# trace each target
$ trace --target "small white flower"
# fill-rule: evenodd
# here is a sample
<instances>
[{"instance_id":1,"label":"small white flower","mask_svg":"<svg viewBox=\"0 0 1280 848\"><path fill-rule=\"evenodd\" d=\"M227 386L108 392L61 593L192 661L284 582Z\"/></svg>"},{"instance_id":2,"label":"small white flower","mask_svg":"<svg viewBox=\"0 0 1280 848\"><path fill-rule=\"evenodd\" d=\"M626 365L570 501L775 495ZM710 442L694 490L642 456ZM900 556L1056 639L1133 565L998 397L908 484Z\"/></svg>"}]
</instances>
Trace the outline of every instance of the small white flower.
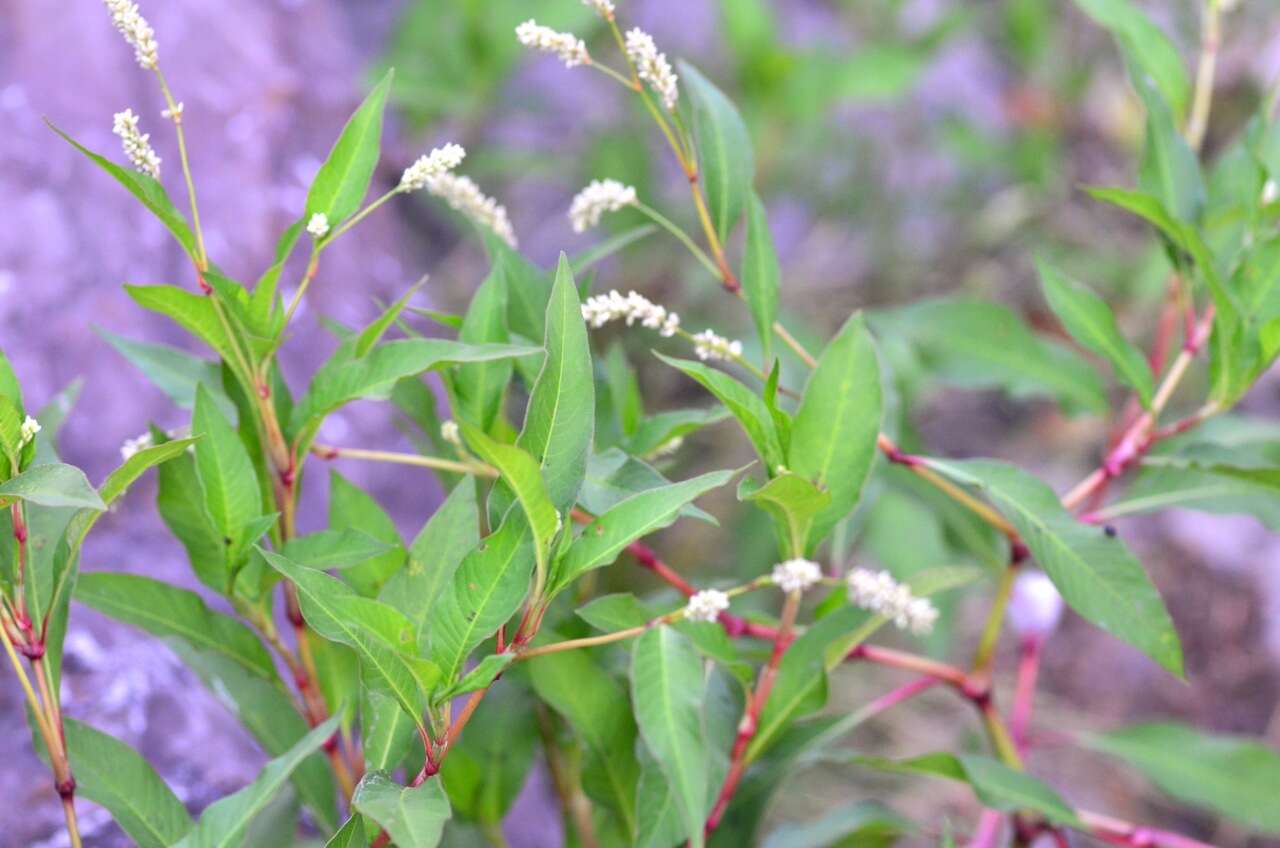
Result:
<instances>
[{"instance_id":1,"label":"small white flower","mask_svg":"<svg viewBox=\"0 0 1280 848\"><path fill-rule=\"evenodd\" d=\"M655 447L648 455L648 459L654 460L670 456L677 452L684 444L684 436L676 436Z\"/></svg>"},{"instance_id":2,"label":"small white flower","mask_svg":"<svg viewBox=\"0 0 1280 848\"><path fill-rule=\"evenodd\" d=\"M431 180L455 169L461 164L466 155L465 149L458 144L450 143L436 149L418 159L403 172L398 190L409 192L425 188Z\"/></svg>"},{"instance_id":3,"label":"small white flower","mask_svg":"<svg viewBox=\"0 0 1280 848\"><path fill-rule=\"evenodd\" d=\"M453 209L466 215L479 224L492 230L512 248L517 247L518 242L505 208L494 199L485 195L470 178L450 172L446 172L427 180L426 187L428 192L445 200Z\"/></svg>"},{"instance_id":4,"label":"small white flower","mask_svg":"<svg viewBox=\"0 0 1280 848\"><path fill-rule=\"evenodd\" d=\"M589 64L591 60L584 42L572 34L562 32L537 24L535 20L531 19L519 25L515 31L521 44L527 47L555 54L570 68L583 64Z\"/></svg>"},{"instance_id":5,"label":"small white flower","mask_svg":"<svg viewBox=\"0 0 1280 848\"><path fill-rule=\"evenodd\" d=\"M36 434L42 430L41 426L37 420L28 414L25 418L20 427L20 446L24 445L33 440Z\"/></svg>"},{"instance_id":6,"label":"small white flower","mask_svg":"<svg viewBox=\"0 0 1280 848\"><path fill-rule=\"evenodd\" d=\"M1053 583L1044 573L1037 571L1022 571L1015 580L1008 609L1010 625L1017 634L1027 636L1046 636L1054 630L1060 621L1064 607L1064 601Z\"/></svg>"},{"instance_id":7,"label":"small white flower","mask_svg":"<svg viewBox=\"0 0 1280 848\"><path fill-rule=\"evenodd\" d=\"M329 222L325 213L314 213L309 220L306 228L307 232L316 239L321 239L329 233L330 229Z\"/></svg>"},{"instance_id":8,"label":"small white flower","mask_svg":"<svg viewBox=\"0 0 1280 848\"><path fill-rule=\"evenodd\" d=\"M728 609L730 601L727 594L719 590L710 589L697 592L689 598L685 611L685 618L690 621L713 622L717 620L720 614Z\"/></svg>"},{"instance_id":9,"label":"small white flower","mask_svg":"<svg viewBox=\"0 0 1280 848\"><path fill-rule=\"evenodd\" d=\"M446 442L461 448L462 444L459 427L457 423L451 419L444 421L441 425L441 438Z\"/></svg>"},{"instance_id":10,"label":"small white flower","mask_svg":"<svg viewBox=\"0 0 1280 848\"><path fill-rule=\"evenodd\" d=\"M166 109L161 112L163 118L172 120L176 123L181 123L185 110L185 106L183 102L178 102L173 109Z\"/></svg>"},{"instance_id":11,"label":"small white flower","mask_svg":"<svg viewBox=\"0 0 1280 848\"><path fill-rule=\"evenodd\" d=\"M663 337L670 337L678 330L680 322L678 314L667 310L634 291L629 292L625 297L614 289L607 294L590 297L582 306L582 318L593 328L600 328L611 321L625 319L628 326L638 323L648 328L658 330Z\"/></svg>"},{"instance_id":12,"label":"small white flower","mask_svg":"<svg viewBox=\"0 0 1280 848\"><path fill-rule=\"evenodd\" d=\"M148 175L155 179L159 179L161 160L149 144L150 135L140 132L137 116L129 109L113 115L113 133L120 137L124 154L137 171Z\"/></svg>"},{"instance_id":13,"label":"small white flower","mask_svg":"<svg viewBox=\"0 0 1280 848\"><path fill-rule=\"evenodd\" d=\"M885 571L876 572L863 568L856 568L847 575L846 580L850 602L857 606L884 616L901 629L907 629L920 636L931 631L938 617L938 611L928 599L915 597L909 587L897 581Z\"/></svg>"},{"instance_id":14,"label":"small white flower","mask_svg":"<svg viewBox=\"0 0 1280 848\"><path fill-rule=\"evenodd\" d=\"M579 233L596 226L605 212L615 212L625 207L633 205L637 202L637 195L634 188L612 179L593 181L574 198L569 213L574 231Z\"/></svg>"},{"instance_id":15,"label":"small white flower","mask_svg":"<svg viewBox=\"0 0 1280 848\"><path fill-rule=\"evenodd\" d=\"M706 361L722 361L741 357L743 348L742 343L736 340L732 341L720 336L709 328L694 336L695 352L699 359Z\"/></svg>"},{"instance_id":16,"label":"small white flower","mask_svg":"<svg viewBox=\"0 0 1280 848\"><path fill-rule=\"evenodd\" d=\"M1280 187L1274 179L1268 179L1264 184L1261 194L1261 202L1265 205L1270 205L1280 198Z\"/></svg>"},{"instance_id":17,"label":"small white flower","mask_svg":"<svg viewBox=\"0 0 1280 848\"><path fill-rule=\"evenodd\" d=\"M613 20L615 9L614 3L609 0L583 0L584 5L594 8L601 17L607 20Z\"/></svg>"},{"instance_id":18,"label":"small white flower","mask_svg":"<svg viewBox=\"0 0 1280 848\"><path fill-rule=\"evenodd\" d=\"M127 461L139 452L153 446L154 442L152 434L148 432L136 437L125 441L120 449L122 461Z\"/></svg>"},{"instance_id":19,"label":"small white flower","mask_svg":"<svg viewBox=\"0 0 1280 848\"><path fill-rule=\"evenodd\" d=\"M771 578L774 583L786 593L801 592L817 584L822 579L822 572L818 563L801 558L794 558L775 565L772 571Z\"/></svg>"},{"instance_id":20,"label":"small white flower","mask_svg":"<svg viewBox=\"0 0 1280 848\"><path fill-rule=\"evenodd\" d=\"M148 69L155 69L158 63L158 45L151 27L141 15L137 4L128 0L104 0L105 5L112 16L113 23L128 44L134 48L136 60L141 67Z\"/></svg>"},{"instance_id":21,"label":"small white flower","mask_svg":"<svg viewBox=\"0 0 1280 848\"><path fill-rule=\"evenodd\" d=\"M651 36L637 28L629 31L625 38L626 53L634 65L640 78L648 83L659 96L667 110L674 111L678 98L678 77L672 70L664 54L659 52Z\"/></svg>"}]
</instances>

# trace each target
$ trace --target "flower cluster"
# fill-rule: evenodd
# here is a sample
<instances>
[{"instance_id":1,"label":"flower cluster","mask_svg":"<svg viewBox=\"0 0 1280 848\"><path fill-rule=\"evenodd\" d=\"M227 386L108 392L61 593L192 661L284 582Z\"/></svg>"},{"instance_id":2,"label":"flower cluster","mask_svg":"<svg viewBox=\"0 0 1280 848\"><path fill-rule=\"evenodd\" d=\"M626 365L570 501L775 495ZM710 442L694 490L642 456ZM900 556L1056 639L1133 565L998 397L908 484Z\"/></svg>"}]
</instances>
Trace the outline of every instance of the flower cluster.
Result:
<instances>
[{"instance_id":1,"label":"flower cluster","mask_svg":"<svg viewBox=\"0 0 1280 848\"><path fill-rule=\"evenodd\" d=\"M569 213L574 232L581 233L597 225L605 212L614 212L637 203L637 195L634 187L627 186L616 180L606 179L593 181L574 198Z\"/></svg>"},{"instance_id":2,"label":"flower cluster","mask_svg":"<svg viewBox=\"0 0 1280 848\"><path fill-rule=\"evenodd\" d=\"M159 180L161 160L149 143L150 135L139 131L138 118L129 108L113 115L113 133L121 138L123 151L126 157L137 170Z\"/></svg>"},{"instance_id":3,"label":"flower cluster","mask_svg":"<svg viewBox=\"0 0 1280 848\"><path fill-rule=\"evenodd\" d=\"M137 4L128 0L103 0L112 17L113 23L128 44L134 48L137 61L140 66L147 69L156 69L158 62L158 44L155 38L153 29L141 15Z\"/></svg>"},{"instance_id":4,"label":"flower cluster","mask_svg":"<svg viewBox=\"0 0 1280 848\"><path fill-rule=\"evenodd\" d=\"M729 608L729 597L724 591L710 589L697 592L689 598L685 611L685 620L699 622L715 622L721 614Z\"/></svg>"},{"instance_id":5,"label":"flower cluster","mask_svg":"<svg viewBox=\"0 0 1280 848\"><path fill-rule=\"evenodd\" d=\"M459 425L451 419L442 422L440 430L441 438L446 442L460 449L463 447Z\"/></svg>"},{"instance_id":6,"label":"flower cluster","mask_svg":"<svg viewBox=\"0 0 1280 848\"><path fill-rule=\"evenodd\" d=\"M678 314L650 301L635 291L630 292L624 297L614 289L607 294L590 297L582 306L582 318L593 328L600 328L610 321L624 319L628 326L638 323L647 328L658 330L663 337L673 336L679 328L680 320Z\"/></svg>"},{"instance_id":7,"label":"flower cluster","mask_svg":"<svg viewBox=\"0 0 1280 848\"><path fill-rule=\"evenodd\" d=\"M815 585L822 579L822 572L818 563L801 558L794 558L775 565L771 574L772 582L785 592L802 592Z\"/></svg>"},{"instance_id":8,"label":"flower cluster","mask_svg":"<svg viewBox=\"0 0 1280 848\"><path fill-rule=\"evenodd\" d=\"M42 428L38 421L33 417L29 415L25 417L20 427L20 445L24 445L33 440L35 436Z\"/></svg>"},{"instance_id":9,"label":"flower cluster","mask_svg":"<svg viewBox=\"0 0 1280 848\"><path fill-rule=\"evenodd\" d=\"M637 28L629 31L626 35L625 42L626 52L640 78L648 83L659 96L667 110L674 111L678 98L678 77L672 70L664 54L658 51L652 37L647 33Z\"/></svg>"},{"instance_id":10,"label":"flower cluster","mask_svg":"<svg viewBox=\"0 0 1280 848\"><path fill-rule=\"evenodd\" d=\"M611 20L614 16L615 10L615 6L612 0L583 0L584 5L594 8L601 17L607 20Z\"/></svg>"},{"instance_id":11,"label":"flower cluster","mask_svg":"<svg viewBox=\"0 0 1280 848\"><path fill-rule=\"evenodd\" d=\"M403 172L398 188L402 192L410 192L420 190L428 186L430 181L457 168L465 158L467 152L460 145L449 143L440 148L436 148L419 158Z\"/></svg>"},{"instance_id":12,"label":"flower cluster","mask_svg":"<svg viewBox=\"0 0 1280 848\"><path fill-rule=\"evenodd\" d=\"M330 225L326 213L315 213L310 218L306 227L307 232L316 239L321 239L329 233L330 229Z\"/></svg>"},{"instance_id":13,"label":"flower cluster","mask_svg":"<svg viewBox=\"0 0 1280 848\"><path fill-rule=\"evenodd\" d=\"M125 440L120 449L120 454L123 461L127 461L141 451L150 448L154 446L154 440L151 432L146 432L134 438Z\"/></svg>"},{"instance_id":14,"label":"flower cluster","mask_svg":"<svg viewBox=\"0 0 1280 848\"><path fill-rule=\"evenodd\" d=\"M846 576L850 602L862 608L872 611L889 619L899 628L908 629L919 636L931 631L938 617L938 611L927 598L915 598L909 587L896 581L891 575L883 571L878 572L858 567Z\"/></svg>"},{"instance_id":15,"label":"flower cluster","mask_svg":"<svg viewBox=\"0 0 1280 848\"><path fill-rule=\"evenodd\" d=\"M531 18L515 28L517 36L521 44L527 47L555 54L570 68L584 64L589 64L591 60L584 42L572 34L558 31L538 24Z\"/></svg>"},{"instance_id":16,"label":"flower cluster","mask_svg":"<svg viewBox=\"0 0 1280 848\"><path fill-rule=\"evenodd\" d=\"M709 328L693 336L695 347L695 353L702 361L723 361L742 357L743 346L741 342L736 340L730 340L717 334Z\"/></svg>"},{"instance_id":17,"label":"flower cluster","mask_svg":"<svg viewBox=\"0 0 1280 848\"><path fill-rule=\"evenodd\" d=\"M442 198L455 210L469 217L479 224L490 229L512 248L516 247L518 242L505 208L494 199L485 195L470 178L450 172L445 172L429 179L425 187L430 194Z\"/></svg>"}]
</instances>

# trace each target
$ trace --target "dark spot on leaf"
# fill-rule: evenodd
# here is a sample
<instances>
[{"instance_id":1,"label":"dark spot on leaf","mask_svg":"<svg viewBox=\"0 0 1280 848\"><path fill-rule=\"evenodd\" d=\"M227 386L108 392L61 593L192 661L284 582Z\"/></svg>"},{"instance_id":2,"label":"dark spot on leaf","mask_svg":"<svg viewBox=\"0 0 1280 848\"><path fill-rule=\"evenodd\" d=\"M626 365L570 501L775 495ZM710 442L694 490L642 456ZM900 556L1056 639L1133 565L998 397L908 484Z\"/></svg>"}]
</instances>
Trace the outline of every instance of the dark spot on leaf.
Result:
<instances>
[{"instance_id":1,"label":"dark spot on leaf","mask_svg":"<svg viewBox=\"0 0 1280 848\"><path fill-rule=\"evenodd\" d=\"M1117 535L1117 531L1115 527L1111 525L1106 525L1103 529L1104 534L1109 538L1115 538Z\"/></svg>"}]
</instances>

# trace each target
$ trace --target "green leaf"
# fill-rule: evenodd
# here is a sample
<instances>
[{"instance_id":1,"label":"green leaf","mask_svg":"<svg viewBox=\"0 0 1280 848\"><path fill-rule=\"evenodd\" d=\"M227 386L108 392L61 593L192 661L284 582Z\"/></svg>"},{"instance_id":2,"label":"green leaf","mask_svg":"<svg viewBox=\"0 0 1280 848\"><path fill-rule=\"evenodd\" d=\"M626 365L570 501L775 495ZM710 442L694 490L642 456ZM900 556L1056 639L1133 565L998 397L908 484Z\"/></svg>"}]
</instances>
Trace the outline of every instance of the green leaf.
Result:
<instances>
[{"instance_id":1,"label":"green leaf","mask_svg":"<svg viewBox=\"0 0 1280 848\"><path fill-rule=\"evenodd\" d=\"M504 360L459 365L451 381L455 401L453 411L456 416L473 424L486 432L490 432L501 411L501 407L513 369L511 360ZM460 341L468 343L505 343L509 341L506 325L507 304L506 275L496 265L473 296L458 336Z\"/></svg>"},{"instance_id":2,"label":"green leaf","mask_svg":"<svg viewBox=\"0 0 1280 848\"><path fill-rule=\"evenodd\" d=\"M445 823L451 816L450 806L439 779L430 779L416 787L405 787L396 782L387 772L375 771L368 774L361 780L352 799L352 806L387 831L397 848L434 848L440 843Z\"/></svg>"},{"instance_id":3,"label":"green leaf","mask_svg":"<svg viewBox=\"0 0 1280 848\"><path fill-rule=\"evenodd\" d=\"M734 105L720 90L689 63L681 61L679 67L683 83L692 103L693 125L699 172L704 184L709 211L717 232L723 240L737 221L750 200L754 175L754 161L749 132Z\"/></svg>"},{"instance_id":4,"label":"green leaf","mask_svg":"<svg viewBox=\"0 0 1280 848\"><path fill-rule=\"evenodd\" d=\"M781 270L773 240L768 224L764 204L753 191L747 209L747 231L742 270L743 293L750 308L762 346L762 358L766 363L772 359L773 326L777 318Z\"/></svg>"},{"instance_id":5,"label":"green leaf","mask_svg":"<svg viewBox=\"0 0 1280 848\"><path fill-rule=\"evenodd\" d=\"M1038 813L1052 822L1077 827L1081 826L1074 812L1059 795L1047 786L1024 772L1016 771L995 760L979 755L936 753L899 761L868 757L853 757L855 763L882 770L911 774L931 775L968 783L984 806L1004 811L1028 810Z\"/></svg>"},{"instance_id":6,"label":"green leaf","mask_svg":"<svg viewBox=\"0 0 1280 848\"><path fill-rule=\"evenodd\" d=\"M46 124L56 133L122 185L162 222L188 255L194 259L197 255L195 240L186 220L173 203L161 183L149 175L117 165L82 146L66 133L46 120Z\"/></svg>"},{"instance_id":7,"label":"green leaf","mask_svg":"<svg viewBox=\"0 0 1280 848\"><path fill-rule=\"evenodd\" d=\"M392 546L363 531L348 527L320 531L288 540L281 552L295 563L320 570L349 569L390 551Z\"/></svg>"},{"instance_id":8,"label":"green leaf","mask_svg":"<svg viewBox=\"0 0 1280 848\"><path fill-rule=\"evenodd\" d=\"M343 358L329 361L319 369L306 393L300 398L291 418L291 430L295 435L302 434L309 440L325 416L347 403L358 398L386 399L401 379L414 376L443 365L464 362L480 362L531 355L539 351L535 348L507 345L471 345L443 339L403 339L378 345L365 356L353 359Z\"/></svg>"},{"instance_id":9,"label":"green leaf","mask_svg":"<svg viewBox=\"0 0 1280 848\"><path fill-rule=\"evenodd\" d=\"M685 437L704 427L726 419L730 413L724 408L686 409L666 411L640 419L632 432L623 441L621 446L625 453L638 457L648 456L676 439Z\"/></svg>"},{"instance_id":10,"label":"green leaf","mask_svg":"<svg viewBox=\"0 0 1280 848\"><path fill-rule=\"evenodd\" d=\"M216 801L205 810L194 828L182 840L175 844L175 848L233 848L240 845L242 835L252 819L265 808L294 772L308 756L319 749L337 730L341 716L335 715L309 732L284 754L268 762L252 783L235 793Z\"/></svg>"},{"instance_id":11,"label":"green leaf","mask_svg":"<svg viewBox=\"0 0 1280 848\"><path fill-rule=\"evenodd\" d=\"M614 447L591 457L583 487L579 495L579 503L584 510L597 515L603 514L624 500L640 492L672 484L670 481L650 465ZM694 506L688 505L681 510L682 516L700 519L714 526L719 524L713 516Z\"/></svg>"},{"instance_id":12,"label":"green leaf","mask_svg":"<svg viewBox=\"0 0 1280 848\"><path fill-rule=\"evenodd\" d=\"M384 111L394 72L388 71L348 121L313 181L306 201L305 218L318 213L327 215L330 226L334 227L358 210L371 182L379 157Z\"/></svg>"},{"instance_id":13,"label":"green leaf","mask_svg":"<svg viewBox=\"0 0 1280 848\"><path fill-rule=\"evenodd\" d=\"M131 363L139 369L176 404L185 409L191 409L194 405L197 384L204 383L207 387L220 385L221 373L217 364L194 356L177 348L166 345L146 343L128 339L99 328L98 333ZM223 411L229 413L233 406L222 396L219 406Z\"/></svg>"},{"instance_id":14,"label":"green leaf","mask_svg":"<svg viewBox=\"0 0 1280 848\"><path fill-rule=\"evenodd\" d=\"M1140 69L1131 65L1131 75L1135 87L1146 108L1147 114L1145 147L1139 174L1139 183L1145 191L1161 200L1166 209L1181 221L1192 223L1199 219L1206 203L1206 191L1198 157L1191 149L1178 127L1167 103L1152 80Z\"/></svg>"},{"instance_id":15,"label":"green leaf","mask_svg":"<svg viewBox=\"0 0 1280 848\"><path fill-rule=\"evenodd\" d=\"M575 275L580 275L591 269L603 261L620 252L634 243L638 242L658 232L658 225L651 223L645 223L613 235L570 259L571 269Z\"/></svg>"},{"instance_id":16,"label":"green leaf","mask_svg":"<svg viewBox=\"0 0 1280 848\"><path fill-rule=\"evenodd\" d=\"M1191 86L1186 76L1183 61L1177 49L1163 32L1141 11L1128 0L1075 0L1076 4L1097 23L1109 30L1134 58L1141 69L1151 77L1165 99L1179 118L1186 115L1190 104Z\"/></svg>"},{"instance_id":17,"label":"green leaf","mask_svg":"<svg viewBox=\"0 0 1280 848\"><path fill-rule=\"evenodd\" d=\"M361 815L353 814L347 821L325 844L325 848L367 848L369 841L366 836Z\"/></svg>"},{"instance_id":18,"label":"green leaf","mask_svg":"<svg viewBox=\"0 0 1280 848\"><path fill-rule=\"evenodd\" d=\"M242 535L262 513L262 496L254 466L237 432L216 407L211 394L201 386L197 390L192 426L193 435L200 437L195 446L196 467L204 496L203 500L215 528L227 539L237 543L247 541Z\"/></svg>"},{"instance_id":19,"label":"green leaf","mask_svg":"<svg viewBox=\"0 0 1280 848\"><path fill-rule=\"evenodd\" d=\"M192 828L192 821L183 804L143 757L130 746L81 722L66 717L63 728L65 740L78 794L106 808L125 833L141 848L166 848L178 841Z\"/></svg>"},{"instance_id":20,"label":"green leaf","mask_svg":"<svg viewBox=\"0 0 1280 848\"><path fill-rule=\"evenodd\" d=\"M186 551L193 570L200 581L213 590L224 593L229 591L228 551L205 506L194 457L183 454L161 465L158 472L157 508L167 528L182 544Z\"/></svg>"},{"instance_id":21,"label":"green leaf","mask_svg":"<svg viewBox=\"0 0 1280 848\"><path fill-rule=\"evenodd\" d=\"M1154 392L1154 379L1148 360L1121 333L1113 313L1107 303L1083 285L1074 281L1043 261L1037 261L1037 267L1046 300L1069 334L1082 346L1112 363L1118 378L1137 392L1144 406L1149 408Z\"/></svg>"},{"instance_id":22,"label":"green leaf","mask_svg":"<svg viewBox=\"0 0 1280 848\"><path fill-rule=\"evenodd\" d=\"M1011 465L987 460L974 460L959 462L928 460L928 466L982 493L1010 520L1037 561L1073 609L1097 626L1138 648L1168 670L1179 676L1183 674L1182 652L1178 636L1161 598L1140 564L1120 541L1098 528L1082 524L1063 508L1055 494L1042 482Z\"/></svg>"},{"instance_id":23,"label":"green leaf","mask_svg":"<svg viewBox=\"0 0 1280 848\"><path fill-rule=\"evenodd\" d=\"M440 668L447 684L456 680L469 654L515 614L528 593L534 559L528 526L522 515L512 509L500 526L464 558L436 604L431 628L432 658Z\"/></svg>"},{"instance_id":24,"label":"green leaf","mask_svg":"<svg viewBox=\"0 0 1280 848\"><path fill-rule=\"evenodd\" d=\"M434 700L438 703L443 703L457 696L488 688L516 659L516 654L509 652L485 656L479 663L456 683L441 692Z\"/></svg>"},{"instance_id":25,"label":"green leaf","mask_svg":"<svg viewBox=\"0 0 1280 848\"><path fill-rule=\"evenodd\" d=\"M763 844L763 848L823 848L840 845L874 846L894 844L899 837L914 830L912 823L876 801L856 801L836 809L815 821L784 825L771 832Z\"/></svg>"},{"instance_id":26,"label":"green leaf","mask_svg":"<svg viewBox=\"0 0 1280 848\"><path fill-rule=\"evenodd\" d=\"M791 473L779 475L764 485L747 493L740 492L740 500L756 502L773 516L783 534L786 556L802 557L815 518L830 505L831 496L804 478Z\"/></svg>"},{"instance_id":27,"label":"green leaf","mask_svg":"<svg viewBox=\"0 0 1280 848\"><path fill-rule=\"evenodd\" d=\"M670 627L658 627L647 632L637 640L632 658L631 677L632 695L637 723L646 744L653 753L674 790L691 845L695 848L704 844L703 826L708 806L707 752L702 709L705 690L701 660L689 641Z\"/></svg>"},{"instance_id":28,"label":"green leaf","mask_svg":"<svg viewBox=\"0 0 1280 848\"><path fill-rule=\"evenodd\" d=\"M658 358L700 383L720 400L740 424L763 461L771 471L786 463L774 420L762 398L731 376L697 362L668 357L655 352Z\"/></svg>"},{"instance_id":29,"label":"green leaf","mask_svg":"<svg viewBox=\"0 0 1280 848\"><path fill-rule=\"evenodd\" d=\"M1186 726L1168 723L1151 723L1133 726L1101 734L1084 734L1079 740L1086 746L1122 759L1140 770L1164 791L1185 802L1208 808L1248 826L1272 835L1280 833L1280 811L1275 802L1274 788L1280 784L1280 752L1255 740L1243 737L1206 734Z\"/></svg>"},{"instance_id":30,"label":"green leaf","mask_svg":"<svg viewBox=\"0 0 1280 848\"><path fill-rule=\"evenodd\" d=\"M20 501L51 508L79 508L104 512L106 505L79 468L60 463L50 463L31 466L18 475L0 483L0 506L7 506Z\"/></svg>"},{"instance_id":31,"label":"green leaf","mask_svg":"<svg viewBox=\"0 0 1280 848\"><path fill-rule=\"evenodd\" d=\"M236 619L209 609L201 597L193 592L144 576L110 572L88 572L80 575L73 594L76 600L106 615L167 639L180 639L199 650L217 654L238 665L248 672L268 680L279 680L273 660L256 635Z\"/></svg>"},{"instance_id":32,"label":"green leaf","mask_svg":"<svg viewBox=\"0 0 1280 848\"><path fill-rule=\"evenodd\" d=\"M792 426L788 469L831 494L831 503L815 518L806 549L812 550L856 505L876 454L876 445L882 417L882 400L879 365L872 340L861 314L854 314L828 345L808 380Z\"/></svg>"},{"instance_id":33,"label":"green leaf","mask_svg":"<svg viewBox=\"0 0 1280 848\"><path fill-rule=\"evenodd\" d=\"M416 649L416 639L407 621L391 607L358 595L344 583L324 573L300 566L277 554L259 549L268 563L296 585L303 615L309 625L322 637L351 647L359 655L363 669L394 697L401 707L420 727L428 696L433 689L439 676L439 668L402 651L407 640L411 649Z\"/></svg>"},{"instance_id":34,"label":"green leaf","mask_svg":"<svg viewBox=\"0 0 1280 848\"><path fill-rule=\"evenodd\" d=\"M552 500L543 473L534 457L521 448L497 442L466 422L460 422L460 429L465 440L478 457L498 469L502 479L513 491L533 532L535 558L539 576L547 575L548 557L551 543L561 528L562 521Z\"/></svg>"},{"instance_id":35,"label":"green leaf","mask_svg":"<svg viewBox=\"0 0 1280 848\"><path fill-rule=\"evenodd\" d=\"M450 802L458 815L495 829L521 794L540 744L535 702L525 687L501 685L486 695L469 722L466 730L453 745L441 772L441 779ZM554 718L544 715L545 720L554 725Z\"/></svg>"},{"instance_id":36,"label":"green leaf","mask_svg":"<svg viewBox=\"0 0 1280 848\"><path fill-rule=\"evenodd\" d=\"M381 588L405 564L407 556L398 530L393 520L371 496L333 470L330 476L329 526L334 530L344 530L360 532L385 546L385 551L346 570L342 576L359 593L367 597L376 596Z\"/></svg>"},{"instance_id":37,"label":"green leaf","mask_svg":"<svg viewBox=\"0 0 1280 848\"><path fill-rule=\"evenodd\" d=\"M232 363L236 357L233 345L225 327L219 319L212 299L173 286L163 285L142 286L124 285L125 291L134 301L147 310L166 315L182 327L208 344L222 359Z\"/></svg>"},{"instance_id":38,"label":"green leaf","mask_svg":"<svg viewBox=\"0 0 1280 848\"><path fill-rule=\"evenodd\" d=\"M574 504L584 477L594 430L594 381L586 325L582 318L581 305L567 258L562 254L545 315L545 356L542 368L532 388L523 428L516 445L531 453L541 466L552 502L559 512Z\"/></svg>"},{"instance_id":39,"label":"green leaf","mask_svg":"<svg viewBox=\"0 0 1280 848\"><path fill-rule=\"evenodd\" d=\"M426 627L440 594L449 585L462 559L480 542L478 510L475 481L465 478L456 486L443 503L431 516L411 544L406 565L388 580L379 596L381 600L394 606L406 615L420 631L420 647L425 650L428 635Z\"/></svg>"},{"instance_id":40,"label":"green leaf","mask_svg":"<svg viewBox=\"0 0 1280 848\"><path fill-rule=\"evenodd\" d=\"M879 338L903 339L913 345L931 375L954 385L979 388L993 387L1002 389L1014 396L1053 396L1070 411L1106 412L1107 404L1101 381L1092 367L1073 352L1036 336L1015 313L1003 305L967 298L944 298L921 302L877 317L874 321Z\"/></svg>"},{"instance_id":41,"label":"green leaf","mask_svg":"<svg viewBox=\"0 0 1280 848\"><path fill-rule=\"evenodd\" d=\"M573 542L557 568L552 591L558 591L589 570L612 563L628 544L673 523L684 506L711 489L723 486L733 477L734 471L717 471L678 483L641 492L622 501L586 526L579 537Z\"/></svg>"}]
</instances>

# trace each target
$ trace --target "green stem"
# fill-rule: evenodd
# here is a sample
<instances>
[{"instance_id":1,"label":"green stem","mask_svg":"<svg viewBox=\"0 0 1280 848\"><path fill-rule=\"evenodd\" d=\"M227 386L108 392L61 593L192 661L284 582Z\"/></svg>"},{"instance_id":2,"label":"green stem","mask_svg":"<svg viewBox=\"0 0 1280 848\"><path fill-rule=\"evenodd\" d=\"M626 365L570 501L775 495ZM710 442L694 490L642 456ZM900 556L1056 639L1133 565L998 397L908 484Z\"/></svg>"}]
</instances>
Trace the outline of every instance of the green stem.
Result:
<instances>
[{"instance_id":1,"label":"green stem","mask_svg":"<svg viewBox=\"0 0 1280 848\"><path fill-rule=\"evenodd\" d=\"M638 201L633 205L641 212L678 239L711 274L717 278L720 278L720 271L715 263L692 239L685 231L665 216L643 202Z\"/></svg>"}]
</instances>

